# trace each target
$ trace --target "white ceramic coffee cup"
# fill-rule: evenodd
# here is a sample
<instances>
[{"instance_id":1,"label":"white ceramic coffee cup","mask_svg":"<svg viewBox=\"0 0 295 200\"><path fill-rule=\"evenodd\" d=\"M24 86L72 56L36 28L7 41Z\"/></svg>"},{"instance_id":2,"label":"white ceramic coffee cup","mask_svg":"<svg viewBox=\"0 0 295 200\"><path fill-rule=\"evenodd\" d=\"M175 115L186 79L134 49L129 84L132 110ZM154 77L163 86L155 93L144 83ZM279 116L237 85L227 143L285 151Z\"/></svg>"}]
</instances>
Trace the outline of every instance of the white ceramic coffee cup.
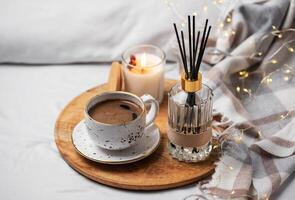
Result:
<instances>
[{"instance_id":1,"label":"white ceramic coffee cup","mask_svg":"<svg viewBox=\"0 0 295 200\"><path fill-rule=\"evenodd\" d=\"M87 129L89 135L95 144L102 148L112 150L118 150L125 149L131 146L137 142L142 136L144 132L145 127L149 126L155 119L158 113L159 109L159 105L157 101L150 95L144 95L139 97L131 93L118 91L119 92L108 92L100 94L92 98L87 104L85 108L85 122ZM97 121L92 118L89 113L92 107L101 102L109 100L115 100L115 99L131 101L141 107L142 111L137 117L137 118L133 120L123 124L108 124ZM151 106L147 113L146 104Z\"/></svg>"}]
</instances>

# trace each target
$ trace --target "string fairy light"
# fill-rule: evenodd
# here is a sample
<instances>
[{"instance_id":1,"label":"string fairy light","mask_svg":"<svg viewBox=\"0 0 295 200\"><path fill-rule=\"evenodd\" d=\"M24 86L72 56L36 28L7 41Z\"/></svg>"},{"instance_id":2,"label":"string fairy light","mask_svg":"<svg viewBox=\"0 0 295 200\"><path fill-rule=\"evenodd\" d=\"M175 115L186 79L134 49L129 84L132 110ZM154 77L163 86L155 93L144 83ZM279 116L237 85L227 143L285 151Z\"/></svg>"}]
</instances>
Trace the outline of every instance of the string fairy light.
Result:
<instances>
[{"instance_id":1,"label":"string fairy light","mask_svg":"<svg viewBox=\"0 0 295 200\"><path fill-rule=\"evenodd\" d=\"M241 89L238 85L236 88L237 93L238 91L239 93Z\"/></svg>"},{"instance_id":2,"label":"string fairy light","mask_svg":"<svg viewBox=\"0 0 295 200\"><path fill-rule=\"evenodd\" d=\"M269 84L272 82L272 78L268 78L270 77L266 78L266 83Z\"/></svg>"},{"instance_id":3,"label":"string fairy light","mask_svg":"<svg viewBox=\"0 0 295 200\"><path fill-rule=\"evenodd\" d=\"M246 78L250 75L249 74L247 71L243 70L244 71L240 71L239 74L241 78Z\"/></svg>"},{"instance_id":4,"label":"string fairy light","mask_svg":"<svg viewBox=\"0 0 295 200\"><path fill-rule=\"evenodd\" d=\"M284 76L284 80L287 81L289 81L289 77L288 76Z\"/></svg>"},{"instance_id":5,"label":"string fairy light","mask_svg":"<svg viewBox=\"0 0 295 200\"><path fill-rule=\"evenodd\" d=\"M203 9L205 12L208 10L208 6L206 5L205 6L204 4Z\"/></svg>"},{"instance_id":6,"label":"string fairy light","mask_svg":"<svg viewBox=\"0 0 295 200\"><path fill-rule=\"evenodd\" d=\"M231 23L232 19L232 17L231 16L227 16L226 18L226 22L229 23Z\"/></svg>"}]
</instances>

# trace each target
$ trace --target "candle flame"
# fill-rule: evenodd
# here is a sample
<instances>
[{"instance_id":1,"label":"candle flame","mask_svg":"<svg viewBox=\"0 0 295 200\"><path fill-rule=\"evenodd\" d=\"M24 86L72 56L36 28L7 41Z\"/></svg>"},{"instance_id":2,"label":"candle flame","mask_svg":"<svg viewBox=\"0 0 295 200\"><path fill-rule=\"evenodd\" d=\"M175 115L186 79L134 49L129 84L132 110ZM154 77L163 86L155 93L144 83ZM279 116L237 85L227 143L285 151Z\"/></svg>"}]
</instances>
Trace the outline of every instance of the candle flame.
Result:
<instances>
[{"instance_id":1,"label":"candle flame","mask_svg":"<svg viewBox=\"0 0 295 200\"><path fill-rule=\"evenodd\" d=\"M144 53L141 59L141 65L139 66L144 67L148 64L147 63L146 53Z\"/></svg>"},{"instance_id":2,"label":"candle flame","mask_svg":"<svg viewBox=\"0 0 295 200\"><path fill-rule=\"evenodd\" d=\"M134 73L141 74L143 74L148 73L150 70L148 66L147 55L146 53L142 53L144 54L140 55L138 60L137 61L137 65L130 70Z\"/></svg>"}]
</instances>

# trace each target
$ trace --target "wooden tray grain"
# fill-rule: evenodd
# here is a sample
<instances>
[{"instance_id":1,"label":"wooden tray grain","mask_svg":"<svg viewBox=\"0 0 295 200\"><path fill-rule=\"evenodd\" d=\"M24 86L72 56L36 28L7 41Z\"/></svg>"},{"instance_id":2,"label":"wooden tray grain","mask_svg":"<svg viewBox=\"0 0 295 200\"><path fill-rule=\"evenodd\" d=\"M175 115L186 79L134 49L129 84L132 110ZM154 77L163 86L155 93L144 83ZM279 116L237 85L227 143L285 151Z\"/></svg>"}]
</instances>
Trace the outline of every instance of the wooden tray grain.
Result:
<instances>
[{"instance_id":1,"label":"wooden tray grain","mask_svg":"<svg viewBox=\"0 0 295 200\"><path fill-rule=\"evenodd\" d=\"M97 182L118 188L136 190L158 190L172 188L195 182L213 173L215 165L213 165L215 158L211 157L206 161L199 163L186 163L175 160L169 155L167 147L167 138L166 134L167 128L167 93L175 82L172 80L165 80L165 97L161 106L159 115L156 120L156 123L160 130L161 134L161 143L158 149L150 156L134 163L122 165L112 165L100 164L86 159L76 152L71 140L71 136L73 129L78 122L83 119L83 109L88 100L94 96L102 92L108 91L108 84L101 85L86 91L71 101L64 109L57 120L55 128L55 138L56 144L63 158L70 166L83 175Z\"/></svg>"}]
</instances>

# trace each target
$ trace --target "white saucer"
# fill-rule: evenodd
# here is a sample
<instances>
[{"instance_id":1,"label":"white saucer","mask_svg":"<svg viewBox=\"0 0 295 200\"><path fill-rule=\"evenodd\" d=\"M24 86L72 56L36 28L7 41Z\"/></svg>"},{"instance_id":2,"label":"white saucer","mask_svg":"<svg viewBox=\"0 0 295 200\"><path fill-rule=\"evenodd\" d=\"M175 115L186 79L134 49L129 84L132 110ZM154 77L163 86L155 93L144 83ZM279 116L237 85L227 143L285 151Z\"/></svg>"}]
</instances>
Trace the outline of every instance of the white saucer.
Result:
<instances>
[{"instance_id":1,"label":"white saucer","mask_svg":"<svg viewBox=\"0 0 295 200\"><path fill-rule=\"evenodd\" d=\"M124 164L134 162L142 159L152 154L156 150L160 143L160 134L159 130L156 125L153 124L146 128L144 133L141 139L134 145L126 149L122 150L107 150L99 147L95 145L88 135L84 121L85 120L81 120L75 127L72 134L72 142L77 152L86 158L96 162L107 164Z\"/></svg>"}]
</instances>

